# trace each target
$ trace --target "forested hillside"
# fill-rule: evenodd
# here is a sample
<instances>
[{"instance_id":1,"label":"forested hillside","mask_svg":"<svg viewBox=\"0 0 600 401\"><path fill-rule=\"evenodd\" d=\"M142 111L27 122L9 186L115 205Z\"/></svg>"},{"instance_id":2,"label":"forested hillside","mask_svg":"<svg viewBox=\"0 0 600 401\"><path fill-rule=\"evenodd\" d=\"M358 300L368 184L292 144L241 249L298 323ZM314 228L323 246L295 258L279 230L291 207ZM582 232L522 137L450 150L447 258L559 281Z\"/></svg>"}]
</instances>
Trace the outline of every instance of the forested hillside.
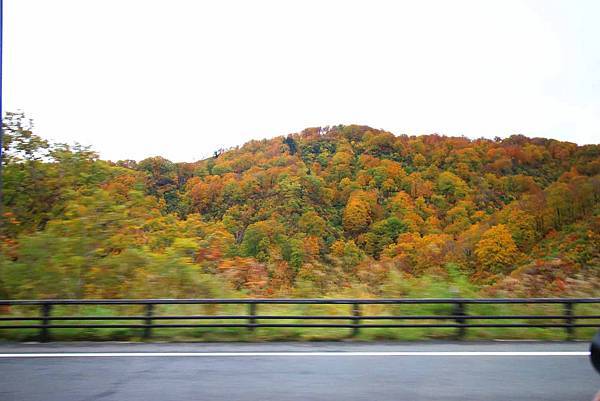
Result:
<instances>
[{"instance_id":1,"label":"forested hillside","mask_svg":"<svg viewBox=\"0 0 600 401\"><path fill-rule=\"evenodd\" d=\"M433 135L405 136L357 125L314 128L268 140L254 140L234 149L216 151L211 159L178 164L158 156L139 161L103 161L87 147L50 143L34 134L23 114L9 114L5 122L5 155L3 170L3 206L0 230L0 298L216 297L225 294L261 296L314 296L348 294L355 296L405 296L435 282L465 293L492 296L600 295L600 145L585 145L517 135L495 140Z\"/></svg>"}]
</instances>

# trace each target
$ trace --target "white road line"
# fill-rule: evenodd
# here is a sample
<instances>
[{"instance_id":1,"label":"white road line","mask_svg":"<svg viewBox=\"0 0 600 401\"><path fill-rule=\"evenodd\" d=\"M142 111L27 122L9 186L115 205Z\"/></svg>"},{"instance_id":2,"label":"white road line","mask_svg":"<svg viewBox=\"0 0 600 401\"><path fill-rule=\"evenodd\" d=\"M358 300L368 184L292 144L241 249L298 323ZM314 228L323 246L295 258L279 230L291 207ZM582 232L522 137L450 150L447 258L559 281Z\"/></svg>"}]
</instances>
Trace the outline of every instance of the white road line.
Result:
<instances>
[{"instance_id":1,"label":"white road line","mask_svg":"<svg viewBox=\"0 0 600 401\"><path fill-rule=\"evenodd\" d=\"M0 354L0 358L82 358L105 357L312 357L344 357L367 356L405 356L409 357L454 356L470 357L491 356L507 357L514 356L539 357L548 356L588 356L591 354L586 351L543 351L523 352L501 351L483 351L479 352L473 351L421 352L416 351L407 352L402 351L398 352L86 352L78 353L74 352L64 353L6 353Z\"/></svg>"}]
</instances>

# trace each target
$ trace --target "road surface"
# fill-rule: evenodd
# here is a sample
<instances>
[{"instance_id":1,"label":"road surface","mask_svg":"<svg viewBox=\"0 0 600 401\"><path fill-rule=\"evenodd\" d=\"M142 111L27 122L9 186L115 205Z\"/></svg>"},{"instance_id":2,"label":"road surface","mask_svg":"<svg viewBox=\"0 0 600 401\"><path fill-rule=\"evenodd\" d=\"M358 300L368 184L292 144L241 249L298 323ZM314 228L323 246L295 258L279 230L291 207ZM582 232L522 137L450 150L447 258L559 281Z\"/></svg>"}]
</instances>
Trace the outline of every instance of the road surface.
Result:
<instances>
[{"instance_id":1,"label":"road surface","mask_svg":"<svg viewBox=\"0 0 600 401\"><path fill-rule=\"evenodd\" d=\"M590 401L600 386L600 379L589 363L587 343L494 342L487 343L305 343L223 344L126 344L106 343L0 344L0 401L137 401L193 400L210 401L331 401L335 400L402 401L434 400L477 401Z\"/></svg>"}]
</instances>

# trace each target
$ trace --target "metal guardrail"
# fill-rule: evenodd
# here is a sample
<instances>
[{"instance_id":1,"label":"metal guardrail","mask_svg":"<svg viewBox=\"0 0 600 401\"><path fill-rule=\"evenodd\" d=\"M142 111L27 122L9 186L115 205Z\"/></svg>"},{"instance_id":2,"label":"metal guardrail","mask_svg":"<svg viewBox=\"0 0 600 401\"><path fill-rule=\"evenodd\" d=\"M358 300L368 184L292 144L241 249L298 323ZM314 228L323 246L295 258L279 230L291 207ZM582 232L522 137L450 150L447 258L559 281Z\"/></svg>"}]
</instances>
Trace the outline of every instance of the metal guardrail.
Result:
<instances>
[{"instance_id":1,"label":"metal guardrail","mask_svg":"<svg viewBox=\"0 0 600 401\"><path fill-rule=\"evenodd\" d=\"M492 299L439 298L435 299L113 299L91 300L62 299L40 300L0 300L0 305L40 306L40 316L0 316L0 329L40 329L40 341L49 341L51 329L82 328L143 328L143 338L151 338L153 328L215 328L234 327L252 330L259 328L293 327L314 328L351 328L353 336L357 334L361 328L456 328L458 339L465 338L467 328L565 328L568 339L573 339L575 327L600 327L600 322L589 322L589 320L600 320L600 315L576 315L574 309L577 304L600 304L600 298L524 298ZM467 306L474 304L563 304L563 314L544 315L469 315ZM145 314L125 316L51 316L54 305L144 305ZM327 305L349 305L351 315L259 315L257 309L260 304ZM246 304L248 308L248 315L155 315L155 305L208 305ZM361 305L375 305L415 305L445 304L453 306L451 314L431 315L362 315ZM139 320L143 323L104 324L92 323L64 324L53 324L53 321L103 321L101 320L122 321ZM245 320L245 323L154 323L162 320L193 320L197 321L216 320L234 321ZM336 321L345 320L349 323L274 323L273 320L300 320L304 321L319 320ZM488 320L555 320L551 323L525 322L514 323L482 322ZM40 324L2 324L5 322L36 321ZM363 323L363 321L383 321L381 320L400 321L404 323ZM437 323L412 323L421 320L433 321ZM584 320L588 323L577 323L577 320ZM436 321L450 321L441 323Z\"/></svg>"}]
</instances>

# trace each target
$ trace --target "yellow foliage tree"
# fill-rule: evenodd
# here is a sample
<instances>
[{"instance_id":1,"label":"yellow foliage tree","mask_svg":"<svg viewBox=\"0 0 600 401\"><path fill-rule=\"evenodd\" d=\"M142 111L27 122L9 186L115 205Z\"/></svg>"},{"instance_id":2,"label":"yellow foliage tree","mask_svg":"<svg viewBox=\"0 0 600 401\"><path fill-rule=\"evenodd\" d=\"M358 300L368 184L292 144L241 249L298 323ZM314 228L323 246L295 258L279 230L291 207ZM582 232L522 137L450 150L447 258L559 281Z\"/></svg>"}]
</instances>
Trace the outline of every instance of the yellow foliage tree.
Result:
<instances>
[{"instance_id":1,"label":"yellow foliage tree","mask_svg":"<svg viewBox=\"0 0 600 401\"><path fill-rule=\"evenodd\" d=\"M365 231L371 223L370 209L368 204L364 201L358 198L351 198L343 212L343 226L346 231L351 234L356 234Z\"/></svg>"},{"instance_id":2,"label":"yellow foliage tree","mask_svg":"<svg viewBox=\"0 0 600 401\"><path fill-rule=\"evenodd\" d=\"M493 273L504 273L511 269L511 268L518 258L519 255L517 247L507 227L503 224L498 224L485 231L481 239L475 246L475 254L481 268Z\"/></svg>"}]
</instances>

